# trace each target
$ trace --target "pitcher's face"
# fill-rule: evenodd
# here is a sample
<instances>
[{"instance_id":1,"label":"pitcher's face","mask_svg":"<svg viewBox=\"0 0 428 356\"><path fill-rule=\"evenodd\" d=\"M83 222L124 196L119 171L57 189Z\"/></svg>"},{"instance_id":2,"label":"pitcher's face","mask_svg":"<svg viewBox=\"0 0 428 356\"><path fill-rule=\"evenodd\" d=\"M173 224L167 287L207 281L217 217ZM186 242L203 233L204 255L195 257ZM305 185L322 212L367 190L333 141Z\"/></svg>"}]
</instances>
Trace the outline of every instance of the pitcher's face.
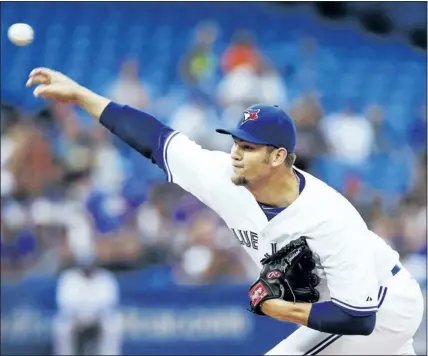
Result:
<instances>
[{"instance_id":1,"label":"pitcher's face","mask_svg":"<svg viewBox=\"0 0 428 356\"><path fill-rule=\"evenodd\" d=\"M231 150L231 154L233 173L231 178L233 183L237 185L247 185L250 183L256 182L261 180L270 174L272 169L271 165L270 154L266 145L261 145L255 144L235 138L234 139L234 143Z\"/></svg>"}]
</instances>

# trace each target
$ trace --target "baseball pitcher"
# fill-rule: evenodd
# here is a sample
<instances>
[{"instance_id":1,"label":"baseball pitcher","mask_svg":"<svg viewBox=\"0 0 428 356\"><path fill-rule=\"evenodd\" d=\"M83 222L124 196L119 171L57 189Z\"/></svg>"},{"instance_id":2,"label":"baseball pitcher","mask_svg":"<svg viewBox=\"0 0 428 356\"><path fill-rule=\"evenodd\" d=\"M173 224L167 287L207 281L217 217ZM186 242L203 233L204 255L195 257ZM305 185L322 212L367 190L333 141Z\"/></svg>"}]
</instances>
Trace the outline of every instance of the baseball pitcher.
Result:
<instances>
[{"instance_id":1,"label":"baseball pitcher","mask_svg":"<svg viewBox=\"0 0 428 356\"><path fill-rule=\"evenodd\" d=\"M244 111L235 128L216 130L222 134L230 134L234 141L230 154L206 150L147 113L113 102L81 86L61 73L45 68L37 68L30 73L27 86L36 85L34 96L79 105L113 133L164 170L169 181L179 185L218 213L233 233L237 240L260 268L260 275L249 290L249 309L256 314L302 325L294 333L267 352L268 355L415 355L412 338L419 326L423 311L423 299L419 285L400 264L398 254L369 229L355 208L340 194L323 182L294 166L296 134L293 120L277 106L255 105Z\"/></svg>"}]
</instances>

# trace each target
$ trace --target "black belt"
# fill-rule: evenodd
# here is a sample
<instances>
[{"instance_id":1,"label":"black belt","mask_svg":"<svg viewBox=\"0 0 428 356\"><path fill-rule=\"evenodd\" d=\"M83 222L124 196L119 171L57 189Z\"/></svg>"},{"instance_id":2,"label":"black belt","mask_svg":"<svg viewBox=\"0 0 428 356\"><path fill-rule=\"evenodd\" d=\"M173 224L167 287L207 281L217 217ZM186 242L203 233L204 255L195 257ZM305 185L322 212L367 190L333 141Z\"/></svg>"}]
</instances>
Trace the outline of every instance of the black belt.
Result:
<instances>
[{"instance_id":1,"label":"black belt","mask_svg":"<svg viewBox=\"0 0 428 356\"><path fill-rule=\"evenodd\" d=\"M401 270L401 266L399 266L398 264L394 266L391 271L392 276L394 276Z\"/></svg>"}]
</instances>

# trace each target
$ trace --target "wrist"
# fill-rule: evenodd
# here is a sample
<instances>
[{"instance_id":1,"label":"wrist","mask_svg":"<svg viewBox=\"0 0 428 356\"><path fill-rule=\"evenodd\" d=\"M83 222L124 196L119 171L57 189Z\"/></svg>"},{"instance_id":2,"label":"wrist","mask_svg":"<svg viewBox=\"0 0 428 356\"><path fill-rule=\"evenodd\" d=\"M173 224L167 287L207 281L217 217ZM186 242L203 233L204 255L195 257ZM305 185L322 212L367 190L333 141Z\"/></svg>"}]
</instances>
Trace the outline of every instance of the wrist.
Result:
<instances>
[{"instance_id":1,"label":"wrist","mask_svg":"<svg viewBox=\"0 0 428 356\"><path fill-rule=\"evenodd\" d=\"M271 299L262 303L261 308L264 314L269 316L278 320L291 322L296 323L303 325L307 325L307 323L312 305L309 303L294 303L282 300L283 299Z\"/></svg>"},{"instance_id":2,"label":"wrist","mask_svg":"<svg viewBox=\"0 0 428 356\"><path fill-rule=\"evenodd\" d=\"M99 95L84 87L83 86L77 85L75 93L75 100L77 105L81 107L92 116L96 119L99 120L104 110L111 101L103 96Z\"/></svg>"},{"instance_id":3,"label":"wrist","mask_svg":"<svg viewBox=\"0 0 428 356\"><path fill-rule=\"evenodd\" d=\"M82 106L84 106L86 102L87 103L89 98L93 95L97 95L88 89L76 83L75 96L75 100L77 105Z\"/></svg>"}]
</instances>

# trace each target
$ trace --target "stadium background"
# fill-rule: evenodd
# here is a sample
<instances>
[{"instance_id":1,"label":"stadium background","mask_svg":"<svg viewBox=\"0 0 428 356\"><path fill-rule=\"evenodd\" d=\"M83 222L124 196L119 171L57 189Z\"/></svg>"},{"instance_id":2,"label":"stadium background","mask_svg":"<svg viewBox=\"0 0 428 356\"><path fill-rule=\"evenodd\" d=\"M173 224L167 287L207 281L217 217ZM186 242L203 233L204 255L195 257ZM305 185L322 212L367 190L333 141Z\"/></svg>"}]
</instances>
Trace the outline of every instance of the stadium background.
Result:
<instances>
[{"instance_id":1,"label":"stadium background","mask_svg":"<svg viewBox=\"0 0 428 356\"><path fill-rule=\"evenodd\" d=\"M115 100L143 108L210 149L230 150L231 142L212 132L218 125L235 123L241 110L252 102L276 103L289 111L298 126L297 166L307 169L346 195L353 202L371 227L400 252L403 263L426 288L426 3L256 3L52 3L1 3L1 222L2 354L50 354L52 349L51 322L55 309L55 284L62 270L92 252L100 265L115 272L120 288L121 310L125 316L123 352L127 354L262 354L293 330L294 326L254 317L246 311L246 291L256 272L231 233L213 213L175 185L167 185L162 171L126 147L77 108L37 101L25 84L30 69L44 65L64 72L84 85ZM36 30L33 44L18 49L7 40L7 27L16 22L27 22ZM426 353L426 327L422 326L415 344L420 355Z\"/></svg>"}]
</instances>

